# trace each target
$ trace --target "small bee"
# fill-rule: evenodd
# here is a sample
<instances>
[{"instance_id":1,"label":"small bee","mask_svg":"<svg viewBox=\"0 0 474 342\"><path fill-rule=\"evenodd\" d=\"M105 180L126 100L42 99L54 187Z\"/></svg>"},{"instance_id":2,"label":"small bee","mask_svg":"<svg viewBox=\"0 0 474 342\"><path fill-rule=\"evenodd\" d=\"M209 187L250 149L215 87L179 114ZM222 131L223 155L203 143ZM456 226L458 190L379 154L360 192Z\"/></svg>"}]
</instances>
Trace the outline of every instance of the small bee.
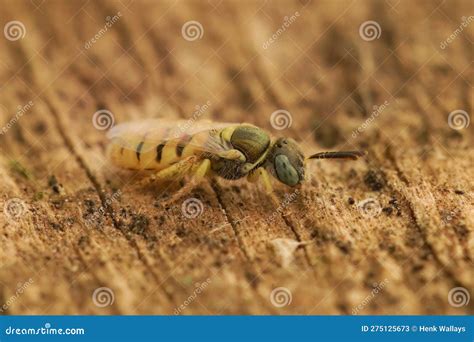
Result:
<instances>
[{"instance_id":1,"label":"small bee","mask_svg":"<svg viewBox=\"0 0 474 342\"><path fill-rule=\"evenodd\" d=\"M268 192L272 193L272 186L269 174L284 184L291 187L301 184L305 177L305 161L312 159L324 159L331 158L356 159L364 155L362 151L346 151L317 153L305 158L298 144L291 138L272 138L268 132L251 124L228 124L203 121L168 120L156 119L121 124L114 127L107 133L111 141L108 151L109 159L117 166L128 169L157 171L148 181L167 181L180 179L190 173L197 179L214 174L226 179L233 180L245 177L252 182L262 180Z\"/></svg>"}]
</instances>

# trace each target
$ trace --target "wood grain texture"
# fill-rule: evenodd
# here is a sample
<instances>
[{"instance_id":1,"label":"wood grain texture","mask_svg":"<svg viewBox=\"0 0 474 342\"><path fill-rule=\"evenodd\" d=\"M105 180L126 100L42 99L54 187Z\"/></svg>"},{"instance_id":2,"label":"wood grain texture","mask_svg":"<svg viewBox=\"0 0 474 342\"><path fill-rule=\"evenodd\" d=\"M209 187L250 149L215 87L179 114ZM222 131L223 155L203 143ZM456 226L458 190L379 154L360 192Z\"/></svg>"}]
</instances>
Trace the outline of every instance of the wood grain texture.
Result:
<instances>
[{"instance_id":1,"label":"wood grain texture","mask_svg":"<svg viewBox=\"0 0 474 342\"><path fill-rule=\"evenodd\" d=\"M1 187L0 238L0 302L3 314L473 314L473 300L459 308L450 304L447 293L458 286L474 296L474 174L473 125L455 131L448 123L448 114L459 109L472 118L473 96L473 22L458 33L454 32L473 13L470 1L363 1L50 1L40 2L1 0L0 22L3 27L15 19L24 25L25 37L16 40L0 38ZM269 130L274 136L285 135L297 139L307 154L326 150L365 149L369 155L359 162L315 161L309 165L310 180L297 191L275 183L280 207L271 202L262 185L213 179L200 184L190 193L168 205L163 204L182 184L140 187L137 182L144 175L115 169L105 160L106 132L93 125L93 113L105 109L111 112L116 123L145 118L209 119L218 121L249 122ZM280 108L291 113L292 126L280 131L273 128L269 116ZM380 24L380 37L366 42L359 33L359 26L369 19ZM202 24L202 37L192 42L183 38L182 25L192 20ZM104 286L113 293L114 303L103 307L93 302L94 291ZM182 205L190 197L203 203L196 218L183 216ZM280 307L271 297L279 287L291 295L291 301ZM280 249L283 240L291 249ZM280 255L287 250L293 258Z\"/></svg>"}]
</instances>

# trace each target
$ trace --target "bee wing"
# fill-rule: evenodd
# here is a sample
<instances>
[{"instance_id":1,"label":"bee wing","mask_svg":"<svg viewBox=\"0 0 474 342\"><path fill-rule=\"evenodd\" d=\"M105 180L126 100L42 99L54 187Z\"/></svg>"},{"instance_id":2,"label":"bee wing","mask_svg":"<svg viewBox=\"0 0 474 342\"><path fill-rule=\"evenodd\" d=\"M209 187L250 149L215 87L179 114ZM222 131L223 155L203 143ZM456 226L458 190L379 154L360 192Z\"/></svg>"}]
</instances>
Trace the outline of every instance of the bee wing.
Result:
<instances>
[{"instance_id":1,"label":"bee wing","mask_svg":"<svg viewBox=\"0 0 474 342\"><path fill-rule=\"evenodd\" d=\"M204 152L215 153L226 151L232 148L228 142L222 140L218 133L221 129L238 124L232 123L220 123L204 120L195 121L191 120L148 119L148 120L133 121L117 125L113 127L108 131L107 136L113 143L118 144L122 147L132 150L146 152L147 149L154 149L159 144L168 142L172 140L181 140L194 135L205 131L209 132L209 137L204 144L197 144L193 146L198 149ZM193 145L192 141L187 143Z\"/></svg>"}]
</instances>

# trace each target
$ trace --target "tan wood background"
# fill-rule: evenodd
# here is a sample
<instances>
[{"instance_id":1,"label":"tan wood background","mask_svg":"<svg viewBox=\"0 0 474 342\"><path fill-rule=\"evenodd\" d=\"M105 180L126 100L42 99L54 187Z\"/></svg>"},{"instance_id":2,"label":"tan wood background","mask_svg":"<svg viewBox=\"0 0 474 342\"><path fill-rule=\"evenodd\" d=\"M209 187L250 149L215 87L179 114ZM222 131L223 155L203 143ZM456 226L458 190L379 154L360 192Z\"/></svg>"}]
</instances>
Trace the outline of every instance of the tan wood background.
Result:
<instances>
[{"instance_id":1,"label":"tan wood background","mask_svg":"<svg viewBox=\"0 0 474 342\"><path fill-rule=\"evenodd\" d=\"M455 110L459 120L471 119L473 103L473 6L471 1L137 1L1 1L0 21L2 28L13 20L23 23L18 40L0 38L1 187L0 236L0 301L2 314L473 314L473 304L465 295L473 295L474 213L474 170L473 125L454 130L448 123L448 115ZM282 203L278 211L260 185L216 179L207 181L182 198L167 206L162 204L180 185L139 187L135 181L142 176L114 169L105 159L106 133L93 125L93 115L97 110L108 109L117 123L133 119L157 117L192 119L195 110L208 104L199 119L254 123L277 135L286 135L299 140L306 152L360 148L370 153L358 162L315 161L308 167L312 177L299 191L275 185ZM272 128L269 116L278 109L290 112L293 125L281 131ZM369 19L380 25L380 37L370 41L363 40L358 28ZM190 219L182 215L182 203L191 196L203 204L199 216ZM193 41L185 40L181 28L190 20L202 25L202 36ZM463 287L461 306L449 304L450 290ZM93 297L100 287L107 288L103 299ZM468 25L455 34L464 20ZM263 46L275 34L275 41Z\"/></svg>"}]
</instances>

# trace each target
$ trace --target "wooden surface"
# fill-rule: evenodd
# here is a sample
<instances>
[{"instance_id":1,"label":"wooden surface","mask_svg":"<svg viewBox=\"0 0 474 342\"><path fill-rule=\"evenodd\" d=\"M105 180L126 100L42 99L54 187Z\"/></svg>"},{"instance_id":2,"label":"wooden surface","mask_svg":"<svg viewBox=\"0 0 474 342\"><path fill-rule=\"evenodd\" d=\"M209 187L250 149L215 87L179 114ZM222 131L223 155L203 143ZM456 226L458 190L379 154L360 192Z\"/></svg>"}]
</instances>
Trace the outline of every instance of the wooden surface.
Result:
<instances>
[{"instance_id":1,"label":"wooden surface","mask_svg":"<svg viewBox=\"0 0 474 342\"><path fill-rule=\"evenodd\" d=\"M458 286L473 296L474 212L474 173L473 124L457 131L448 125L448 114L459 109L472 118L473 23L468 24L444 49L440 46L473 11L470 1L364 1L88 1L2 1L0 15L2 27L14 19L25 26L25 36L17 40L0 39L0 99L1 125L7 128L0 137L1 206L8 204L0 214L0 303L4 314L473 314L473 300L459 307L450 304L448 293ZM197 106L209 106L198 118L222 121L251 122L276 134L297 138L307 154L324 150L365 149L370 154L358 162L316 161L309 165L310 179L299 191L276 184L282 204L278 210L260 185L211 179L168 206L162 204L179 186L141 188L136 182L141 176L115 169L105 160L106 132L93 126L93 114L100 109L110 110L116 123L133 119L159 117L192 119ZM292 126L280 131L271 127L270 115L279 108L291 112ZM366 42L359 33L359 26L369 19L381 25L380 37ZM182 26L193 19L203 27L202 38L192 41L184 39ZM183 216L182 203L192 197L202 202L202 211L195 219ZM103 286L115 300L97 304L94 292ZM108 17L115 22L101 34ZM32 101L22 116L14 113ZM374 107L387 104L374 116ZM291 22L281 31L286 16ZM263 46L275 34L275 42Z\"/></svg>"}]
</instances>

